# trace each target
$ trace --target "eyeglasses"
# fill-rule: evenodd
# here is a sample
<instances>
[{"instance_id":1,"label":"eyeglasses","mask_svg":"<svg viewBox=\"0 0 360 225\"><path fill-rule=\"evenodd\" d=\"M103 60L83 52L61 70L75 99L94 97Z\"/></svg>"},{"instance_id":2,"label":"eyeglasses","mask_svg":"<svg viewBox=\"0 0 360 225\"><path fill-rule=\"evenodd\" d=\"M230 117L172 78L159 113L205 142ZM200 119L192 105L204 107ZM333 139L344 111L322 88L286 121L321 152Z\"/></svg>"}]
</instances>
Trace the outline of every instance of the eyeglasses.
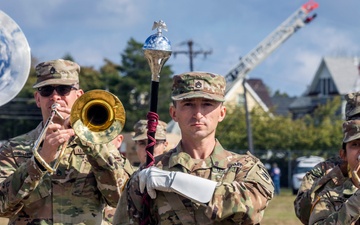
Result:
<instances>
[{"instance_id":1,"label":"eyeglasses","mask_svg":"<svg viewBox=\"0 0 360 225\"><path fill-rule=\"evenodd\" d=\"M49 85L47 86L39 87L38 90L41 96L45 97L49 97L53 92L55 90L61 96L65 96L69 94L72 89L78 90L73 86L65 85L53 86Z\"/></svg>"},{"instance_id":2,"label":"eyeglasses","mask_svg":"<svg viewBox=\"0 0 360 225\"><path fill-rule=\"evenodd\" d=\"M135 142L140 146L147 146L148 142L147 140L140 140ZM165 142L165 140L156 140L156 142L155 146L156 146Z\"/></svg>"}]
</instances>

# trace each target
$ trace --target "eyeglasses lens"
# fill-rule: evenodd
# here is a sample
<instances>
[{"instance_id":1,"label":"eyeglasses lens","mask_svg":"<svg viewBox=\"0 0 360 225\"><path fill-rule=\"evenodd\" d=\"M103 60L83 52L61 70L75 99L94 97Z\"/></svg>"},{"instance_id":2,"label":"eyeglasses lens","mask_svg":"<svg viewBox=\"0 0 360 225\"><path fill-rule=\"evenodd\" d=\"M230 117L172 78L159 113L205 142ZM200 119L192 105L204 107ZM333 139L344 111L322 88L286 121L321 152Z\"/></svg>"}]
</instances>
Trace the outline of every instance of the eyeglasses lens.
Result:
<instances>
[{"instance_id":1,"label":"eyeglasses lens","mask_svg":"<svg viewBox=\"0 0 360 225\"><path fill-rule=\"evenodd\" d=\"M60 96L64 96L69 94L72 89L76 89L72 86L66 85L61 85L57 86L46 86L38 88L39 91L41 96L46 97L50 96L53 92L55 89Z\"/></svg>"}]
</instances>

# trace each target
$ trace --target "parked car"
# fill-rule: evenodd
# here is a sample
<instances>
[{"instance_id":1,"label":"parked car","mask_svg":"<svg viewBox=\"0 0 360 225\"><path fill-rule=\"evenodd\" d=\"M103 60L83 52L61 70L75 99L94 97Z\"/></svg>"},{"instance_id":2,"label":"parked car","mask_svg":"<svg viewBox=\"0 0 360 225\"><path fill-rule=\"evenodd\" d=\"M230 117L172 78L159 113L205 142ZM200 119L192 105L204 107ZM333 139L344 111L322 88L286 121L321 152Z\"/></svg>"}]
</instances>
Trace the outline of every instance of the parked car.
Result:
<instances>
[{"instance_id":1,"label":"parked car","mask_svg":"<svg viewBox=\"0 0 360 225\"><path fill-rule=\"evenodd\" d=\"M325 159L321 157L317 156L304 156L296 159L296 165L293 171L292 178L292 191L294 195L296 195L300 187L302 180L306 173L312 169L313 167L319 163L324 161Z\"/></svg>"}]
</instances>

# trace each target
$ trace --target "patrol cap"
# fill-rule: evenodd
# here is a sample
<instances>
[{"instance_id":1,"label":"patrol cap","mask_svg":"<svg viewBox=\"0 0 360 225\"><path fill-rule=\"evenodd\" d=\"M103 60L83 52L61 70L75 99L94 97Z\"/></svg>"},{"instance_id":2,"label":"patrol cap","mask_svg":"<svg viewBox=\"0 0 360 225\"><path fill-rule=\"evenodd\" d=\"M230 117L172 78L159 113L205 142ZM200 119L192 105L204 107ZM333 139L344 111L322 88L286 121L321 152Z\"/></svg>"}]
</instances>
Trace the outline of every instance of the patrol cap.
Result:
<instances>
[{"instance_id":1,"label":"patrol cap","mask_svg":"<svg viewBox=\"0 0 360 225\"><path fill-rule=\"evenodd\" d=\"M189 72L178 75L173 76L172 96L171 94L172 100L176 101L185 99L194 98L204 98L222 102L224 101L225 92L226 84L225 78L223 76L207 72Z\"/></svg>"},{"instance_id":2,"label":"patrol cap","mask_svg":"<svg viewBox=\"0 0 360 225\"><path fill-rule=\"evenodd\" d=\"M360 92L353 92L355 93L350 93L346 95L345 96L346 104L345 108L345 112L346 120L352 119L355 115L360 113ZM360 118L360 114L358 117Z\"/></svg>"},{"instance_id":3,"label":"patrol cap","mask_svg":"<svg viewBox=\"0 0 360 225\"><path fill-rule=\"evenodd\" d=\"M58 60L53 60L45 62L40 63L35 67L37 79L36 83L33 86L33 88L37 88L48 85L73 85L79 83L79 79L80 67L77 63L67 60L61 59L56 59Z\"/></svg>"},{"instance_id":4,"label":"patrol cap","mask_svg":"<svg viewBox=\"0 0 360 225\"><path fill-rule=\"evenodd\" d=\"M349 142L360 138L360 120L348 120L343 123L343 130L344 136L343 143L347 143Z\"/></svg>"},{"instance_id":5,"label":"patrol cap","mask_svg":"<svg viewBox=\"0 0 360 225\"><path fill-rule=\"evenodd\" d=\"M147 125L148 121L146 120L139 120L134 126L134 130L135 134L131 139L135 141L148 139L147 134L148 128L147 130ZM166 135L167 123L164 122L159 120L158 123L156 130L155 137L156 140L166 140Z\"/></svg>"}]
</instances>

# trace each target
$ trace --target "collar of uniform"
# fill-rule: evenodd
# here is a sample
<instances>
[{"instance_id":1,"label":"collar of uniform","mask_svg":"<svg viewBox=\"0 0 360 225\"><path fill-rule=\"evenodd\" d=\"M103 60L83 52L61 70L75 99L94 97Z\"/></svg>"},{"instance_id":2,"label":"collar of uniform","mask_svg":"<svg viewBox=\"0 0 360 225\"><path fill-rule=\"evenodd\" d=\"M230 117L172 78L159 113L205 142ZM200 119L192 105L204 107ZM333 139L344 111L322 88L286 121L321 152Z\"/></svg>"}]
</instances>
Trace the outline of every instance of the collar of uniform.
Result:
<instances>
[{"instance_id":1,"label":"collar of uniform","mask_svg":"<svg viewBox=\"0 0 360 225\"><path fill-rule=\"evenodd\" d=\"M229 163L228 157L232 155L231 154L230 152L224 150L220 143L216 139L216 143L213 151L209 157L205 159L205 164L202 168L207 169L205 168L210 168L214 166L222 169L226 169L228 166L228 161ZM191 171L195 164L193 160L190 155L183 151L183 150L181 146L181 140L178 145L176 147L176 152L172 154L172 155L169 161L169 166L170 168L175 166L179 164L186 168L189 171Z\"/></svg>"}]
</instances>

